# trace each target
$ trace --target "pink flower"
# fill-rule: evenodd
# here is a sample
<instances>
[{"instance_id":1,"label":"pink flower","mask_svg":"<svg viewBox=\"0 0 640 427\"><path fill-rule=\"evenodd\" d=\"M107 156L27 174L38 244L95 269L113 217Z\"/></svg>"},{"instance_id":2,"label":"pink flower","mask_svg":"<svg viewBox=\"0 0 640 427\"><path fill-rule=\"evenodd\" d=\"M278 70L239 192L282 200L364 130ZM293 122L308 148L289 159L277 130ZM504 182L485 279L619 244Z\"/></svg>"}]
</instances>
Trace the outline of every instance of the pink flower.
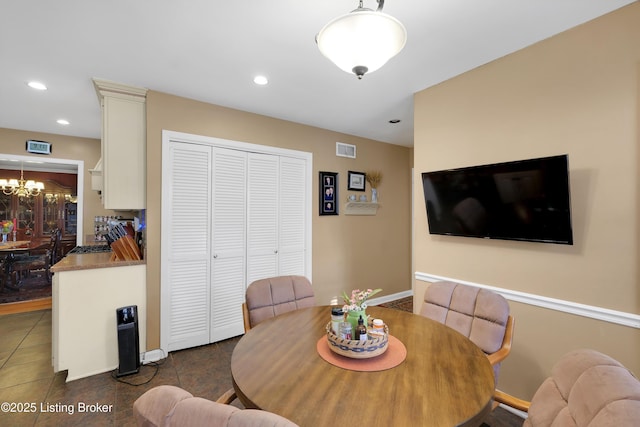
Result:
<instances>
[{"instance_id":1,"label":"pink flower","mask_svg":"<svg viewBox=\"0 0 640 427\"><path fill-rule=\"evenodd\" d=\"M356 289L351 292L351 298L343 291L343 299L345 304L343 307L343 311L347 312L349 311L364 310L368 306L366 302L369 298L383 290L379 288L374 290L369 288L369 289L363 291L359 289Z\"/></svg>"}]
</instances>

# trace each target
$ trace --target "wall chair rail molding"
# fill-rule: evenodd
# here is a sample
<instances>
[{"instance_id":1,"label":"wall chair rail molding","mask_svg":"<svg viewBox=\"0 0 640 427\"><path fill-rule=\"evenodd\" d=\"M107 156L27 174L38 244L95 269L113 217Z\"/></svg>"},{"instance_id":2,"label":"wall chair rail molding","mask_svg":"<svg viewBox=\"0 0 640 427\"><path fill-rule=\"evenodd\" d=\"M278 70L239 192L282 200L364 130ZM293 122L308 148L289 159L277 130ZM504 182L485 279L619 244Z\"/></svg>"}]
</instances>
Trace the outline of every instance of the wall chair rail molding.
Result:
<instances>
[{"instance_id":1,"label":"wall chair rail molding","mask_svg":"<svg viewBox=\"0 0 640 427\"><path fill-rule=\"evenodd\" d=\"M415 272L414 279L424 282L432 283L439 281L452 281L494 291L502 295L508 300L545 308L598 320L630 327L640 329L640 315L624 312L558 299L512 290L490 286L462 280L420 272Z\"/></svg>"}]
</instances>

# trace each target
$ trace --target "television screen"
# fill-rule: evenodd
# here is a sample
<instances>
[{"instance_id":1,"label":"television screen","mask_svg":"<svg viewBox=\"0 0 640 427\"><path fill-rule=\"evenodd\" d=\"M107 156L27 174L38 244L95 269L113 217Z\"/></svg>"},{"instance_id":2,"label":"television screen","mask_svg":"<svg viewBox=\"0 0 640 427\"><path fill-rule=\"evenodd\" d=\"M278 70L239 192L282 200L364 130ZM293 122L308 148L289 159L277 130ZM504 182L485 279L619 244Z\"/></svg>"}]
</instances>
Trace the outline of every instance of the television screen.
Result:
<instances>
[{"instance_id":1,"label":"television screen","mask_svg":"<svg viewBox=\"0 0 640 427\"><path fill-rule=\"evenodd\" d=\"M464 236L482 238L531 241L573 245L571 221L568 161L567 154L550 157L421 173L430 234Z\"/></svg>"}]
</instances>

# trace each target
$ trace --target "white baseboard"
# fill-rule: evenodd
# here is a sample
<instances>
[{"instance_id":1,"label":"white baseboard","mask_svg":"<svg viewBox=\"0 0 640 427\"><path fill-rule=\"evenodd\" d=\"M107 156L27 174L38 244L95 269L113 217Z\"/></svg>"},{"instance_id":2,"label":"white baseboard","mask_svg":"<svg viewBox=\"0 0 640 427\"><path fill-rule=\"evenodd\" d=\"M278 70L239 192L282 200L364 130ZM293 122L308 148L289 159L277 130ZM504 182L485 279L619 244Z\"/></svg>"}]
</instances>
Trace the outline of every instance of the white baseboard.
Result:
<instances>
[{"instance_id":1,"label":"white baseboard","mask_svg":"<svg viewBox=\"0 0 640 427\"><path fill-rule=\"evenodd\" d=\"M147 351L142 354L141 355L141 364L147 364L152 362L156 362L163 359L167 357L167 356L163 350L159 349L154 349L156 350Z\"/></svg>"},{"instance_id":2,"label":"white baseboard","mask_svg":"<svg viewBox=\"0 0 640 427\"><path fill-rule=\"evenodd\" d=\"M408 290L397 293L388 295L368 300L368 304L373 306L393 301L403 298L409 297L413 296L413 290Z\"/></svg>"},{"instance_id":3,"label":"white baseboard","mask_svg":"<svg viewBox=\"0 0 640 427\"><path fill-rule=\"evenodd\" d=\"M499 406L505 410L523 419L529 418L528 417L528 413L511 407L507 405L501 403L497 406Z\"/></svg>"},{"instance_id":4,"label":"white baseboard","mask_svg":"<svg viewBox=\"0 0 640 427\"><path fill-rule=\"evenodd\" d=\"M630 327L640 329L640 315L594 306L563 300L517 291L485 285L477 283L420 272L415 272L415 279L426 282L451 281L469 285L494 291L502 295L509 300L585 317Z\"/></svg>"}]
</instances>

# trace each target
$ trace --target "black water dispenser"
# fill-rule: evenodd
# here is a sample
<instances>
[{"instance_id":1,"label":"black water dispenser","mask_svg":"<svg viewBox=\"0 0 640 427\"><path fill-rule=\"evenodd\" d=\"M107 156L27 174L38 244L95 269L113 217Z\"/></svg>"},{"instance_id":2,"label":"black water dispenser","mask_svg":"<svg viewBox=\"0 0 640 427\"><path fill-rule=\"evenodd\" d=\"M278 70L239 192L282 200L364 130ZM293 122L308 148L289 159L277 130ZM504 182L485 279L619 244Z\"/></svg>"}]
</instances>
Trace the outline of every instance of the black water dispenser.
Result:
<instances>
[{"instance_id":1,"label":"black water dispenser","mask_svg":"<svg viewBox=\"0 0 640 427\"><path fill-rule=\"evenodd\" d=\"M118 377L138 373L140 366L139 342L137 305L116 308L119 363L118 370L116 374Z\"/></svg>"}]
</instances>

